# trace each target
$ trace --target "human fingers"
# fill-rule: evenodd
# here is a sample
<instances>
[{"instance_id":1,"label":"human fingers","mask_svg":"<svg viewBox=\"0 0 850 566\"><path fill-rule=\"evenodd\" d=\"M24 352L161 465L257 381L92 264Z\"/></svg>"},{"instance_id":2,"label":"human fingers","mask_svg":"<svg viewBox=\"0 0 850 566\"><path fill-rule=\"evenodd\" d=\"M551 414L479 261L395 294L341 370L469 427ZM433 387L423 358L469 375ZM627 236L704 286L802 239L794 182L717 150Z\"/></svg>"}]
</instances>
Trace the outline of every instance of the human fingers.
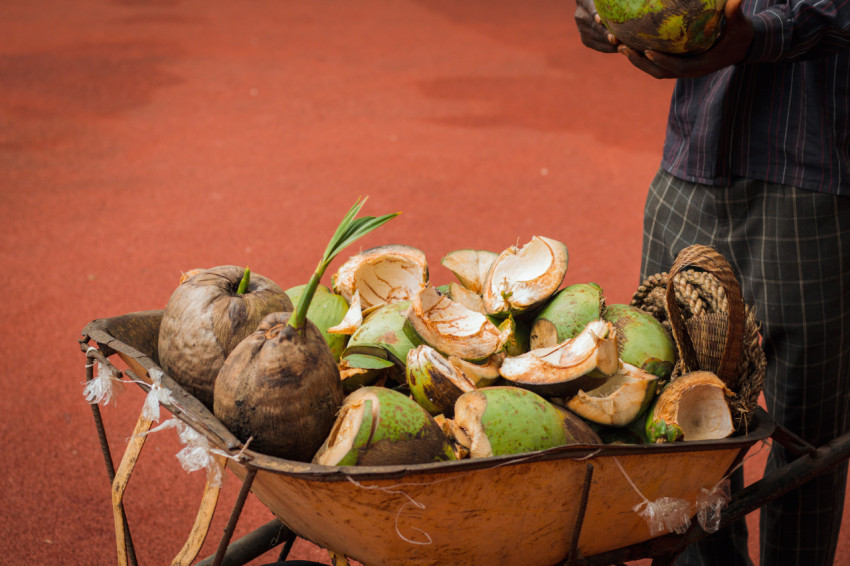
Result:
<instances>
[{"instance_id":1,"label":"human fingers","mask_svg":"<svg viewBox=\"0 0 850 566\"><path fill-rule=\"evenodd\" d=\"M667 70L657 65L650 59L645 56L640 52L627 46L621 44L618 48L618 52L628 58L632 65L653 77L658 79L673 78L674 76Z\"/></svg>"}]
</instances>

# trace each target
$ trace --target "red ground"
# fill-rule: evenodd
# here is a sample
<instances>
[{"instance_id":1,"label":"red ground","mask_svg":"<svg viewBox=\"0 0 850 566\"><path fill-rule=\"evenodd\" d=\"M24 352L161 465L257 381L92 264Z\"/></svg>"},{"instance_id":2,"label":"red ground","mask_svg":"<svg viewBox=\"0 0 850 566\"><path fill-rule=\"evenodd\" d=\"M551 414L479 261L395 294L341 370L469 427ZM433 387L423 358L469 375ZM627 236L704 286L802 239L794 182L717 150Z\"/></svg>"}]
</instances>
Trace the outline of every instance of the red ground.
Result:
<instances>
[{"instance_id":1,"label":"red ground","mask_svg":"<svg viewBox=\"0 0 850 566\"><path fill-rule=\"evenodd\" d=\"M91 319L163 307L183 270L225 264L247 265L286 288L306 281L342 213L362 194L371 197L363 213L405 212L359 244L403 243L421 248L430 259L435 283L451 280L438 261L448 251L463 247L499 250L537 234L565 241L571 253L567 283L594 280L603 285L609 302L627 302L636 287L644 191L658 164L671 83L655 81L632 69L622 57L597 54L581 46L573 22L573 3L560 1L403 0L228 2L189 0L47 0L5 3L0 25L0 215L4 227L0 263L7 292L0 306L2 343L0 564L110 564L116 562L110 493L89 408L82 397L85 360L75 341ZM172 431L150 439L125 496L141 564L167 564L187 535L202 491L202 473L184 473L174 456L181 446ZM114 452L120 455L140 410L143 392L132 388L103 410ZM271 519L269 511L252 499L238 526L237 537ZM291 556L326 560L326 553L300 542ZM220 509L230 509L239 484L229 475ZM839 563L848 563L848 542L842 538ZM211 536L201 555L213 553L218 536ZM212 531L220 533L226 516L220 512ZM761 459L748 467L757 476Z\"/></svg>"}]
</instances>

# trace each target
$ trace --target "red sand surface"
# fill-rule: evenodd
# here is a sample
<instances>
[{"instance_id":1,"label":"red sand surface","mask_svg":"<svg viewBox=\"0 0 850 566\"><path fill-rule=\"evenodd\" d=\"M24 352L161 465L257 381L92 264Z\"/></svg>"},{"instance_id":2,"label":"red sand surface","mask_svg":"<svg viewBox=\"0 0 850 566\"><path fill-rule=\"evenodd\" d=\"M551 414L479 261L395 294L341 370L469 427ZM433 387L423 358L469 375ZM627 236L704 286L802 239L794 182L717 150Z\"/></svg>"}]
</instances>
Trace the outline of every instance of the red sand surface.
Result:
<instances>
[{"instance_id":1,"label":"red sand surface","mask_svg":"<svg viewBox=\"0 0 850 566\"><path fill-rule=\"evenodd\" d=\"M432 263L432 280L442 284L452 278L438 263L443 254L457 248L503 249L537 234L559 239L570 247L570 267L565 283L598 281L611 302L627 302L637 284L642 204L646 187L658 164L671 82L654 81L631 68L622 57L591 52L577 39L571 2L451 0L222 2L211 0L44 0L5 3L0 20L0 214L3 225L0 264L7 291L0 307L2 326L0 505L0 564L112 564L116 558L110 492L89 408L83 398L84 358L76 342L84 325L96 318L164 307L183 270L226 264L248 265L285 288L306 282L339 218L360 195L370 196L364 214L404 213L357 246L402 243L422 248ZM188 534L201 494L204 474L183 472L174 456L181 447L173 431L162 431L148 441L125 498L141 564L167 564ZM102 409L115 457L121 453L141 408L144 393L134 387ZM251 497L237 529L237 537L272 519L269 511ZM219 512L201 556L213 553L227 513ZM326 552L301 541L290 556L327 560ZM230 509L240 485L230 474L218 509ZM762 459L748 463L750 479L758 475ZM848 544L842 537L839 562L847 564Z\"/></svg>"}]
</instances>

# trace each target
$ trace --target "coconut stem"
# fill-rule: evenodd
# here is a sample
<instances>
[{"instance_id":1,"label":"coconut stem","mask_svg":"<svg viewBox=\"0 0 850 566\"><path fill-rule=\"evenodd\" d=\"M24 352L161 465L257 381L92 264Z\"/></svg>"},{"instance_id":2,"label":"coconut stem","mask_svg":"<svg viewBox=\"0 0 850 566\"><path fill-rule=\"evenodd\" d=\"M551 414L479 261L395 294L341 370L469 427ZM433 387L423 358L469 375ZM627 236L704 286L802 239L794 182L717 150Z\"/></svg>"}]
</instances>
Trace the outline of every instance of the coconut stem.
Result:
<instances>
[{"instance_id":1,"label":"coconut stem","mask_svg":"<svg viewBox=\"0 0 850 566\"><path fill-rule=\"evenodd\" d=\"M374 230L400 213L393 213L378 217L366 216L359 218L355 218L368 197L357 200L338 226L328 245L322 258L306 286L294 313L289 320L289 325L300 332L304 326L308 309L322 277L333 259L346 247L361 237Z\"/></svg>"},{"instance_id":2,"label":"coconut stem","mask_svg":"<svg viewBox=\"0 0 850 566\"><path fill-rule=\"evenodd\" d=\"M250 282L250 277L251 273L249 267L246 267L244 271L236 292L238 295L242 295L246 293L248 289Z\"/></svg>"}]
</instances>

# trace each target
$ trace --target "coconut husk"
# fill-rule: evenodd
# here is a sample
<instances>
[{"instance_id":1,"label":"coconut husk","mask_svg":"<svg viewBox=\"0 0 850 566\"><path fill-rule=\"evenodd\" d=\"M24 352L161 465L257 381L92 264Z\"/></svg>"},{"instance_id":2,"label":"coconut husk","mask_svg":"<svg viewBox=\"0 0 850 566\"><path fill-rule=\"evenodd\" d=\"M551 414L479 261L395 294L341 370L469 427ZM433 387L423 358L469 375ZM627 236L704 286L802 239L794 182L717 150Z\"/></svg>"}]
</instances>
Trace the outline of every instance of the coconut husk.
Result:
<instances>
[{"instance_id":1,"label":"coconut husk","mask_svg":"<svg viewBox=\"0 0 850 566\"><path fill-rule=\"evenodd\" d=\"M673 334L679 355L671 379L675 379L687 372L702 369L718 374L735 394L730 404L737 430L748 428L762 389L766 368L766 359L760 342L759 325L751 306L744 303L740 296L740 289L725 259L713 249L706 246L692 246L681 253L670 272L658 273L647 278L639 287L633 296L631 304L653 315ZM739 338L733 338L735 344L728 345L730 325ZM735 295L731 309L728 295L730 291ZM675 327L677 318L682 323L678 331ZM724 355L728 364L723 368ZM730 354L735 360L728 361Z\"/></svg>"}]
</instances>

